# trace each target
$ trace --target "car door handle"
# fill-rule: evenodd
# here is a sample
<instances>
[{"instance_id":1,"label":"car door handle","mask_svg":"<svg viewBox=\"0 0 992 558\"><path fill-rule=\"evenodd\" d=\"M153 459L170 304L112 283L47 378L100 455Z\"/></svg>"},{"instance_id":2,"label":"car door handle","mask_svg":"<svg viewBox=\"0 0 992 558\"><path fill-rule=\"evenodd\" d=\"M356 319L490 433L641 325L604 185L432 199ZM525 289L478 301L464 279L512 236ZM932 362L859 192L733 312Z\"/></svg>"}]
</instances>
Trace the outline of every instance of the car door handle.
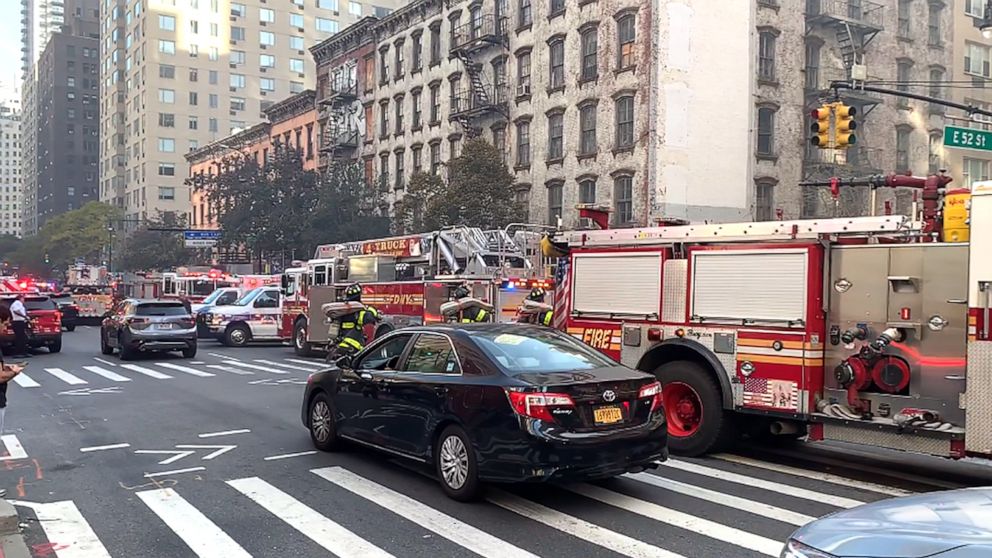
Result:
<instances>
[{"instance_id":1,"label":"car door handle","mask_svg":"<svg viewBox=\"0 0 992 558\"><path fill-rule=\"evenodd\" d=\"M447 394L449 390L448 387L441 386L437 386L434 388L434 392L438 395L443 395Z\"/></svg>"},{"instance_id":2,"label":"car door handle","mask_svg":"<svg viewBox=\"0 0 992 558\"><path fill-rule=\"evenodd\" d=\"M967 299L948 299L947 298L946 303L951 304L966 304L968 303Z\"/></svg>"}]
</instances>

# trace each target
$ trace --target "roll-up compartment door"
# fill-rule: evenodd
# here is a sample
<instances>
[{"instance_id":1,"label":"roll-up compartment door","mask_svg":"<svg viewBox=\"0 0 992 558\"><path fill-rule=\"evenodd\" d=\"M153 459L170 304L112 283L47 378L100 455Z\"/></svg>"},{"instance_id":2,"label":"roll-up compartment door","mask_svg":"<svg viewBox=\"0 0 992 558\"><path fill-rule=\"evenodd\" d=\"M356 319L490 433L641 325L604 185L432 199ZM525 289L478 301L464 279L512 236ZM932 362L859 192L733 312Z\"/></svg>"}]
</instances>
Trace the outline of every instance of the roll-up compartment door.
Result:
<instances>
[{"instance_id":1,"label":"roll-up compartment door","mask_svg":"<svg viewBox=\"0 0 992 558\"><path fill-rule=\"evenodd\" d=\"M662 256L658 253L629 252L625 253L604 253L576 254L573 258L573 294L572 309L575 314L605 314L609 315L658 316L660 312L660 297Z\"/></svg>"},{"instance_id":2,"label":"roll-up compartment door","mask_svg":"<svg viewBox=\"0 0 992 558\"><path fill-rule=\"evenodd\" d=\"M805 320L808 284L808 253L806 249L783 249L774 251L726 250L705 250L692 252L692 298L691 315L695 321L719 321L788 322L793 323Z\"/></svg>"}]
</instances>

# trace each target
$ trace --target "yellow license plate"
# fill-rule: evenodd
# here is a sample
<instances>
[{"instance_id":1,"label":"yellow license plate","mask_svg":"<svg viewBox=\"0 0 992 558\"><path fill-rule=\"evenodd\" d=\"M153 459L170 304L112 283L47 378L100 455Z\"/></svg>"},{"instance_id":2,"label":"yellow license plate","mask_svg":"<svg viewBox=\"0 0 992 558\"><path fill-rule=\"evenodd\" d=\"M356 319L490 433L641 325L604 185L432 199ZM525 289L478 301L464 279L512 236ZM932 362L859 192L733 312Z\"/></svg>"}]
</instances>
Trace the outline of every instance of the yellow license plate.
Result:
<instances>
[{"instance_id":1,"label":"yellow license plate","mask_svg":"<svg viewBox=\"0 0 992 558\"><path fill-rule=\"evenodd\" d=\"M594 410L594 420L596 424L610 424L622 421L622 413L620 407L601 407Z\"/></svg>"}]
</instances>

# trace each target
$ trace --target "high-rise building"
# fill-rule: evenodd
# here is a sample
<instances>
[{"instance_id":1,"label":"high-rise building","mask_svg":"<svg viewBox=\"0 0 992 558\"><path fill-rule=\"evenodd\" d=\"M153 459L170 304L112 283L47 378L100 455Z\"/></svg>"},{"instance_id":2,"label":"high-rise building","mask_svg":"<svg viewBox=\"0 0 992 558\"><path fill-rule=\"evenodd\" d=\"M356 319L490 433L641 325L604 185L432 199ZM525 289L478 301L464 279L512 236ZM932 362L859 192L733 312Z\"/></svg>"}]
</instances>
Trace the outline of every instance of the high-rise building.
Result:
<instances>
[{"instance_id":1,"label":"high-rise building","mask_svg":"<svg viewBox=\"0 0 992 558\"><path fill-rule=\"evenodd\" d=\"M20 112L18 108L9 104L1 104L0 109L0 235L6 235L21 236L21 164L21 125Z\"/></svg>"},{"instance_id":2,"label":"high-rise building","mask_svg":"<svg viewBox=\"0 0 992 558\"><path fill-rule=\"evenodd\" d=\"M21 49L22 71L25 78L42 53L52 34L60 32L65 20L65 0L21 0Z\"/></svg>"},{"instance_id":3,"label":"high-rise building","mask_svg":"<svg viewBox=\"0 0 992 558\"><path fill-rule=\"evenodd\" d=\"M259 0L104 0L101 4L102 46L100 200L121 206L129 219L156 218L160 212L189 213L192 194L184 182L189 170L183 154L265 120L265 110L284 98L314 87L314 62L306 49L367 15L386 16L397 4L397 0L376 0L377 5L357 0L285 0L278 2Z\"/></svg>"}]
</instances>

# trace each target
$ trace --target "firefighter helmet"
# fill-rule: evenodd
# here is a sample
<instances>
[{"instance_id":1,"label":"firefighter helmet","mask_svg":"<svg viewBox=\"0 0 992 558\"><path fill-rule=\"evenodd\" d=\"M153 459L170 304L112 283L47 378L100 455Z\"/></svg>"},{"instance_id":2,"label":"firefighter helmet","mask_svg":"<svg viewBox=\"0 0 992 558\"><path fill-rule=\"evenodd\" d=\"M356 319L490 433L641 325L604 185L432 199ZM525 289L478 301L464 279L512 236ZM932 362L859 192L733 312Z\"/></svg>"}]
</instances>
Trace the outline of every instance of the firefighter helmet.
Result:
<instances>
[{"instance_id":1,"label":"firefighter helmet","mask_svg":"<svg viewBox=\"0 0 992 558\"><path fill-rule=\"evenodd\" d=\"M544 302L546 293L544 289L540 287L536 287L532 289L527 298L530 300L537 302Z\"/></svg>"},{"instance_id":2,"label":"firefighter helmet","mask_svg":"<svg viewBox=\"0 0 992 558\"><path fill-rule=\"evenodd\" d=\"M346 287L344 294L345 301L351 302L354 301L361 301L362 293L362 288L359 283L355 283Z\"/></svg>"},{"instance_id":3,"label":"firefighter helmet","mask_svg":"<svg viewBox=\"0 0 992 558\"><path fill-rule=\"evenodd\" d=\"M463 283L458 285L455 289L453 293L453 298L457 300L468 297L472 294L467 284Z\"/></svg>"}]
</instances>

